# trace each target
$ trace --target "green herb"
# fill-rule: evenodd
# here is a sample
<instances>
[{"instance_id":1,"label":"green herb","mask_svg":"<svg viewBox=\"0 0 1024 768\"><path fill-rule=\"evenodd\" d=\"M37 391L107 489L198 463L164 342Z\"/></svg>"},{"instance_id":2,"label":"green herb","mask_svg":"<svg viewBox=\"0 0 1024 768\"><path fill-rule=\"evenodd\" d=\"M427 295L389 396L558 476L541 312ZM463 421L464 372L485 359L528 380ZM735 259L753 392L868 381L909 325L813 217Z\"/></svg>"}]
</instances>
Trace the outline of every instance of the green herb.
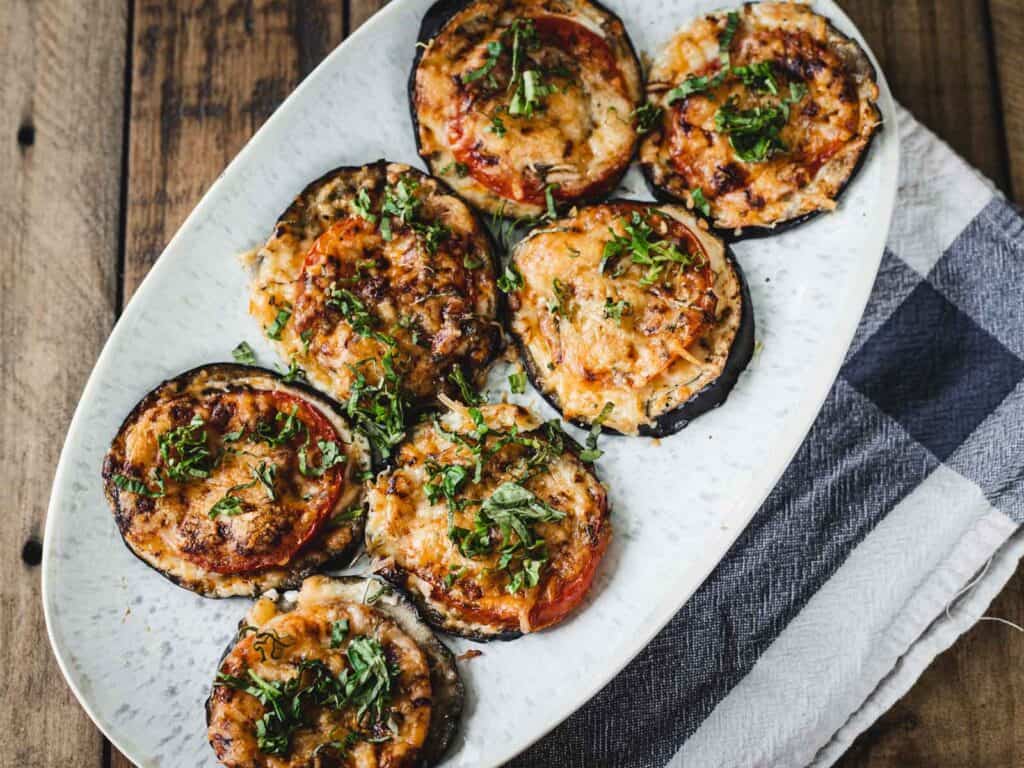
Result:
<instances>
[{"instance_id":1,"label":"green herb","mask_svg":"<svg viewBox=\"0 0 1024 768\"><path fill-rule=\"evenodd\" d=\"M239 640L251 634L255 635L252 646L260 655L261 661L266 662L268 658L275 660L281 659L284 649L293 645L295 641L287 635L283 637L273 630L262 630L255 626L247 625L240 629L237 636Z\"/></svg>"},{"instance_id":2,"label":"green herb","mask_svg":"<svg viewBox=\"0 0 1024 768\"><path fill-rule=\"evenodd\" d=\"M491 117L491 123L488 130L500 138L504 137L507 133L507 129L502 118L496 114Z\"/></svg>"},{"instance_id":3,"label":"green herb","mask_svg":"<svg viewBox=\"0 0 1024 768\"><path fill-rule=\"evenodd\" d=\"M290 383L298 379L306 379L304 371L299 366L297 360L293 357L290 362L289 368L282 376L282 380L287 383Z\"/></svg>"},{"instance_id":4,"label":"green herb","mask_svg":"<svg viewBox=\"0 0 1024 768\"><path fill-rule=\"evenodd\" d=\"M298 466L301 474L308 477L322 477L328 470L345 462L346 458L335 441L317 440L317 446L321 453L320 467L313 466L309 461L307 454L307 448L305 444L298 452Z\"/></svg>"},{"instance_id":5,"label":"green herb","mask_svg":"<svg viewBox=\"0 0 1024 768\"><path fill-rule=\"evenodd\" d=\"M630 303L625 300L615 302L609 297L605 300L604 311L604 317L607 319L615 319L620 325L624 313L629 315Z\"/></svg>"},{"instance_id":6,"label":"green herb","mask_svg":"<svg viewBox=\"0 0 1024 768\"><path fill-rule=\"evenodd\" d=\"M235 361L241 364L252 365L256 364L256 356L250 345L245 341L241 341L232 351L232 355Z\"/></svg>"},{"instance_id":7,"label":"green herb","mask_svg":"<svg viewBox=\"0 0 1024 768\"><path fill-rule=\"evenodd\" d=\"M366 188L360 188L354 199L350 203L352 208L357 215L372 224L377 222L377 217L372 211L372 201Z\"/></svg>"},{"instance_id":8,"label":"green herb","mask_svg":"<svg viewBox=\"0 0 1024 768\"><path fill-rule=\"evenodd\" d=\"M645 134L651 131L661 119L663 112L662 108L652 103L648 102L634 110L631 114L631 119L635 125L638 133Z\"/></svg>"},{"instance_id":9,"label":"green herb","mask_svg":"<svg viewBox=\"0 0 1024 768\"><path fill-rule=\"evenodd\" d=\"M521 394L526 392L527 374L523 371L522 371L508 375L508 380L511 391L514 394Z\"/></svg>"},{"instance_id":10,"label":"green herb","mask_svg":"<svg viewBox=\"0 0 1024 768\"><path fill-rule=\"evenodd\" d=\"M497 64L500 56L503 50L502 44L498 41L490 41L487 46L487 56L483 65L476 69L462 74L461 79L464 84L468 84L476 81L490 74Z\"/></svg>"},{"instance_id":11,"label":"green herb","mask_svg":"<svg viewBox=\"0 0 1024 768\"><path fill-rule=\"evenodd\" d=\"M207 446L207 434L204 428L205 421L196 413L188 424L171 429L158 437L158 447L166 469L167 475L178 482L186 482L192 479L204 479L209 477L214 465L214 458Z\"/></svg>"},{"instance_id":12,"label":"green herb","mask_svg":"<svg viewBox=\"0 0 1024 768\"><path fill-rule=\"evenodd\" d=\"M771 62L763 61L744 66L732 68L732 73L740 79L748 88L758 91L765 91L777 96L779 92L778 85Z\"/></svg>"},{"instance_id":13,"label":"green herb","mask_svg":"<svg viewBox=\"0 0 1024 768\"><path fill-rule=\"evenodd\" d=\"M585 462L594 462L603 455L603 451L598 449L598 439L602 429L602 425L613 411L614 405L610 402L606 402L600 413L593 422L585 444L586 448L580 452L580 459Z\"/></svg>"},{"instance_id":14,"label":"green herb","mask_svg":"<svg viewBox=\"0 0 1024 768\"><path fill-rule=\"evenodd\" d=\"M276 501L276 495L274 486L276 475L278 468L276 464L272 462L261 461L260 464L252 469L252 473L255 479L259 481L264 487L270 501Z\"/></svg>"},{"instance_id":15,"label":"green herb","mask_svg":"<svg viewBox=\"0 0 1024 768\"><path fill-rule=\"evenodd\" d=\"M159 498L165 496L165 485L155 468L150 471L150 478L157 486L157 490L153 491L141 480L121 474L115 474L113 477L113 483L119 490L123 490L133 494L145 496L149 498Z\"/></svg>"},{"instance_id":16,"label":"green herb","mask_svg":"<svg viewBox=\"0 0 1024 768\"><path fill-rule=\"evenodd\" d=\"M280 340L281 333L291 317L292 313L290 308L281 308L278 312L272 324L265 329L266 335L273 340Z\"/></svg>"},{"instance_id":17,"label":"green herb","mask_svg":"<svg viewBox=\"0 0 1024 768\"><path fill-rule=\"evenodd\" d=\"M692 263L691 257L669 241L658 238L646 217L635 210L629 222L624 225L624 234L620 235L611 230L612 238L605 243L599 270L604 273L626 255L630 257L631 263L649 267L641 281L641 285L650 285L660 276L667 264L674 263L684 268ZM612 277L620 276L625 268L620 266L613 271Z\"/></svg>"},{"instance_id":18,"label":"green herb","mask_svg":"<svg viewBox=\"0 0 1024 768\"><path fill-rule=\"evenodd\" d=\"M693 207L706 217L711 217L710 205L704 195L702 188L696 187L690 191Z\"/></svg>"},{"instance_id":19,"label":"green herb","mask_svg":"<svg viewBox=\"0 0 1024 768\"><path fill-rule=\"evenodd\" d=\"M463 402L469 405L478 405L486 401L475 389L471 382L467 380L463 369L461 365L455 365L450 373L448 377L451 382L456 385L459 390Z\"/></svg>"},{"instance_id":20,"label":"green herb","mask_svg":"<svg viewBox=\"0 0 1024 768\"><path fill-rule=\"evenodd\" d=\"M499 289L506 293L510 293L518 290L523 287L523 279L514 264L510 262L499 277L497 283Z\"/></svg>"},{"instance_id":21,"label":"green herb","mask_svg":"<svg viewBox=\"0 0 1024 768\"><path fill-rule=\"evenodd\" d=\"M556 184L548 184L545 188L546 211L542 218L545 221L554 221L557 217L557 210L553 193L560 186Z\"/></svg>"},{"instance_id":22,"label":"green herb","mask_svg":"<svg viewBox=\"0 0 1024 768\"><path fill-rule=\"evenodd\" d=\"M449 566L449 573L445 575L443 582L446 588L450 589L455 582L464 575L466 568L453 565Z\"/></svg>"},{"instance_id":23,"label":"green herb","mask_svg":"<svg viewBox=\"0 0 1024 768\"><path fill-rule=\"evenodd\" d=\"M313 330L312 328L308 328L300 333L300 339L302 343L303 347L303 352L304 354L308 353L309 349L310 342L312 337Z\"/></svg>"},{"instance_id":24,"label":"green herb","mask_svg":"<svg viewBox=\"0 0 1024 768\"><path fill-rule=\"evenodd\" d=\"M222 514L229 516L234 516L244 511L242 500L234 495L237 491L244 490L255 486L258 480L254 478L250 483L236 485L229 488L225 495L212 506L208 513L209 519L214 519Z\"/></svg>"},{"instance_id":25,"label":"green herb","mask_svg":"<svg viewBox=\"0 0 1024 768\"><path fill-rule=\"evenodd\" d=\"M349 631L349 622L347 618L341 620L332 622L331 627L331 637L330 648L339 648L343 642Z\"/></svg>"},{"instance_id":26,"label":"green herb","mask_svg":"<svg viewBox=\"0 0 1024 768\"><path fill-rule=\"evenodd\" d=\"M396 217L404 224L411 224L414 220L422 203L416 194L419 187L418 182L402 176L396 184L387 186L384 193L384 200L382 208L382 213Z\"/></svg>"},{"instance_id":27,"label":"green herb","mask_svg":"<svg viewBox=\"0 0 1024 768\"><path fill-rule=\"evenodd\" d=\"M249 439L254 442L264 442L273 447L278 447L289 442L305 430L305 424L297 417L298 405L293 405L291 410L287 415L280 411L276 412L274 419L272 423L262 421L257 424ZM284 423L279 431L275 432L274 425L283 420Z\"/></svg>"},{"instance_id":28,"label":"green herb","mask_svg":"<svg viewBox=\"0 0 1024 768\"><path fill-rule=\"evenodd\" d=\"M394 448L405 436L405 412L407 404L400 390L400 381L391 364L391 353L389 349L382 360L385 372L378 384L372 386L357 366L349 366L354 378L346 408L347 415L354 420L357 428L370 442L377 455L382 459L389 458Z\"/></svg>"},{"instance_id":29,"label":"green herb","mask_svg":"<svg viewBox=\"0 0 1024 768\"><path fill-rule=\"evenodd\" d=\"M526 70L522 74L508 107L509 114L515 116L532 117L534 112L544 108L543 99L555 91L552 87L544 83L541 72L537 70Z\"/></svg>"},{"instance_id":30,"label":"green herb","mask_svg":"<svg viewBox=\"0 0 1024 768\"><path fill-rule=\"evenodd\" d=\"M411 225L420 237L425 248L429 254L435 254L440 244L451 238L451 230L446 226L436 222L428 224L414 221Z\"/></svg>"},{"instance_id":31,"label":"green herb","mask_svg":"<svg viewBox=\"0 0 1024 768\"><path fill-rule=\"evenodd\" d=\"M805 83L794 81L789 83L789 93L788 104L794 104L802 100L809 90Z\"/></svg>"},{"instance_id":32,"label":"green herb","mask_svg":"<svg viewBox=\"0 0 1024 768\"><path fill-rule=\"evenodd\" d=\"M311 756L316 764L316 759L322 751L330 750L335 752L339 758L345 755L361 740L360 734L351 730L343 739L337 740L337 739L319 744L313 751Z\"/></svg>"},{"instance_id":33,"label":"green herb","mask_svg":"<svg viewBox=\"0 0 1024 768\"><path fill-rule=\"evenodd\" d=\"M558 278L553 278L552 283L553 298L548 301L548 305L549 311L562 317L568 317L569 313L568 302L568 292L564 283Z\"/></svg>"},{"instance_id":34,"label":"green herb","mask_svg":"<svg viewBox=\"0 0 1024 768\"><path fill-rule=\"evenodd\" d=\"M787 150L779 135L787 121L789 112L786 104L759 106L749 109L738 108L734 97L730 97L715 114L715 127L717 131L728 135L730 144L741 160L752 163L762 162L768 159L774 153Z\"/></svg>"}]
</instances>

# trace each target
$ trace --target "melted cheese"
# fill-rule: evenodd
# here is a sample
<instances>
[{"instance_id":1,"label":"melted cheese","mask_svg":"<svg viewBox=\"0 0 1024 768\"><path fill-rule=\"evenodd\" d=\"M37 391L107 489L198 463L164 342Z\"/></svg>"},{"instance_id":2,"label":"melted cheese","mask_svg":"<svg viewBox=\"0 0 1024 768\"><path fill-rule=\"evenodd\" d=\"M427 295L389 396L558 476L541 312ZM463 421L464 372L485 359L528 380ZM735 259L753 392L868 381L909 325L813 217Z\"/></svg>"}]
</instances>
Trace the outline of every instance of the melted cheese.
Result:
<instances>
[{"instance_id":1,"label":"melted cheese","mask_svg":"<svg viewBox=\"0 0 1024 768\"><path fill-rule=\"evenodd\" d=\"M302 586L295 609L281 613L270 600L260 600L250 612L245 625L258 631L246 630L222 661L219 672L243 677L250 669L268 681L283 681L294 678L299 660L319 660L338 676L347 666L345 651L355 637L372 637L380 642L390 663L399 671L389 702L390 720L396 730L390 739L377 743L359 740L339 762L329 764L357 768L408 768L419 765L420 752L428 736L432 711L432 689L428 659L421 648L398 624L372 607L340 598L329 579L311 577ZM287 756L273 756L260 753L255 736L255 722L264 715L265 707L251 694L217 685L208 704L208 736L219 760L226 766L253 768L304 768L317 764L312 754L323 743L343 739L347 733L360 730L355 710L322 708L307 713L313 726L298 730L293 736ZM336 648L332 640L332 623L347 620L350 631ZM275 655L266 639L260 647L259 632L274 632L281 642Z\"/></svg>"},{"instance_id":2,"label":"melted cheese","mask_svg":"<svg viewBox=\"0 0 1024 768\"><path fill-rule=\"evenodd\" d=\"M523 483L543 502L566 514L564 520L537 523L534 530L545 542L549 560L543 567L539 585L510 595L508 572L497 568L498 553L472 558L464 557L448 535L448 508L443 500L430 504L423 486L430 481L428 464L461 464L472 468L473 458L467 450L450 441L430 423L422 423L402 447L393 470L380 476L368 491L367 548L388 569L397 569L430 608L444 617L445 628L457 633L489 635L506 631L530 632L559 621L582 600L611 535L605 490L588 467L568 450L550 462L547 469ZM466 495L484 500L501 484L513 478L524 449L508 445L484 464L480 483L470 483ZM517 405L480 406L484 421L493 430L506 432L514 426L522 434L530 434L542 426L533 414ZM441 421L444 430L465 434L476 428L463 406L454 405ZM472 530L476 506L455 512L454 524ZM445 584L445 577L457 571L461 575L450 584ZM492 448L497 438L487 438Z\"/></svg>"},{"instance_id":3,"label":"melted cheese","mask_svg":"<svg viewBox=\"0 0 1024 768\"><path fill-rule=\"evenodd\" d=\"M557 403L566 419L592 422L610 402L614 407L603 424L629 435L685 402L718 377L725 364L742 316L742 295L738 276L726 257L723 243L698 226L692 216L679 207L619 203L582 208L573 216L530 234L516 248L512 257L523 279L523 287L510 296L512 332L518 337L538 387ZM632 264L628 253L601 272L606 245L614 235L620 236L636 212L648 217L657 237L680 243L678 248L693 255L690 266L668 265L652 285L643 284L647 266ZM628 303L620 319L607 315L606 306Z\"/></svg>"},{"instance_id":4,"label":"melted cheese","mask_svg":"<svg viewBox=\"0 0 1024 768\"><path fill-rule=\"evenodd\" d=\"M780 91L778 96L754 92L735 77L728 77L721 85L667 105L666 95L692 75L714 76L719 70L719 41L728 20L724 13L703 17L678 33L668 44L651 69L647 88L650 101L665 109L662 125L641 144L640 156L656 186L682 201L691 202L690 191L699 187L710 204L713 223L717 228L741 230L750 226L769 227L820 210L831 210L879 125L878 90L870 63L859 47L802 3L748 3L739 10L740 22L730 48L731 67L771 61ZM808 92L790 108L789 118L779 135L787 150L759 163L743 162L732 148L727 135L716 130L715 113L731 96L740 110L775 104L789 93L790 82L804 84Z\"/></svg>"},{"instance_id":5,"label":"melted cheese","mask_svg":"<svg viewBox=\"0 0 1024 768\"><path fill-rule=\"evenodd\" d=\"M481 209L510 216L536 216L545 210L545 188L550 185L556 200L569 202L610 192L629 164L637 139L631 116L641 97L640 68L620 21L585 0L478 0L454 14L439 34L427 44L416 70L412 105L417 117L420 149L436 174L445 169L446 179L459 194ZM543 72L544 84L552 89L532 116L510 114L509 108L515 89L506 87L511 79L512 38L508 28L518 19L531 19L540 45L527 51L519 69ZM466 82L463 78L488 65L494 45L502 45L502 53L489 75Z\"/></svg>"},{"instance_id":6,"label":"melted cheese","mask_svg":"<svg viewBox=\"0 0 1024 768\"><path fill-rule=\"evenodd\" d=\"M306 573L356 544L360 526L355 520L327 526L328 518L360 501L362 494L358 476L370 464L366 441L352 433L346 422L273 376L238 372L249 370L231 366L216 366L164 385L144 400L118 433L104 463L105 489L124 541L140 558L180 585L211 596L238 595L292 583ZM270 423L276 435L282 427L275 414L293 409L312 437L311 446L321 439L336 442L346 460L318 477L307 477L298 470L299 439L277 447L248 439L257 423ZM179 482L168 477L157 439L171 428L188 423L194 415L203 417L206 446L217 458L208 477ZM141 480L153 491L157 489L150 472L159 472L165 483L165 495L153 499L118 488L113 477L123 475ZM253 469L262 464L276 466L273 500L264 484L255 480ZM239 513L210 516L211 508L229 493L241 502ZM319 466L322 458L318 447L306 448L310 466ZM226 436L244 429L242 440L231 442Z\"/></svg>"},{"instance_id":7,"label":"melted cheese","mask_svg":"<svg viewBox=\"0 0 1024 768\"><path fill-rule=\"evenodd\" d=\"M283 359L298 362L311 382L343 402L350 395L354 365L373 384L383 375L382 359L389 349L385 343L365 336L329 301L335 288L350 291L372 316L373 328L398 342L393 361L407 391L415 398L428 399L438 391L455 364L471 375L491 361L500 343L492 257L487 236L468 207L420 172L399 164L378 164L335 172L307 187L280 219L274 233L257 256L249 309L264 329L272 325L282 307L293 312L275 344ZM403 178L419 185L416 194L421 201L417 219L446 227L450 234L431 251L416 232L392 218L392 238L385 241L376 222L369 222L356 213L355 200L361 190L368 194L375 217L379 214L385 185L398 183Z\"/></svg>"}]
</instances>

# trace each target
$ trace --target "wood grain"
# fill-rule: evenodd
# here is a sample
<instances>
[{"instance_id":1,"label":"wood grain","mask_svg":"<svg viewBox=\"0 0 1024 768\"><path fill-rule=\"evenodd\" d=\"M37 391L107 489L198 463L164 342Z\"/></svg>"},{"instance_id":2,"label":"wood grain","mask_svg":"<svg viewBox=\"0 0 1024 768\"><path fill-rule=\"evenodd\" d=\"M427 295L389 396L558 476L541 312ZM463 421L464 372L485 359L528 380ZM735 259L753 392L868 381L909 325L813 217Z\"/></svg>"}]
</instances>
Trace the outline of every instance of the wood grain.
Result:
<instances>
[{"instance_id":1,"label":"wood grain","mask_svg":"<svg viewBox=\"0 0 1024 768\"><path fill-rule=\"evenodd\" d=\"M837 0L862 32L878 58L897 100L1003 189L1009 189L998 92L994 86L987 2L982 0ZM1006 0L1016 5L1020 14L1021 0Z\"/></svg>"},{"instance_id":2,"label":"wood grain","mask_svg":"<svg viewBox=\"0 0 1024 768\"><path fill-rule=\"evenodd\" d=\"M349 33L355 30L371 16L387 4L388 0L349 0Z\"/></svg>"},{"instance_id":3,"label":"wood grain","mask_svg":"<svg viewBox=\"0 0 1024 768\"><path fill-rule=\"evenodd\" d=\"M0 272L0 365L5 375L0 402L0 500L5 532L0 538L0 654L5 670L0 687L0 763L21 768L99 764L104 742L64 682L48 647L40 596L39 546L53 471L76 400L114 320L119 239L126 18L123 2L103 0L87 7L76 0L6 0L0 13L0 212L0 248L5 266Z\"/></svg>"},{"instance_id":4,"label":"wood grain","mask_svg":"<svg viewBox=\"0 0 1024 768\"><path fill-rule=\"evenodd\" d=\"M1004 133L1006 137L1008 168L1013 196L1020 203L1024 202L1024 0L990 0L991 18L997 78L1001 100Z\"/></svg>"}]
</instances>

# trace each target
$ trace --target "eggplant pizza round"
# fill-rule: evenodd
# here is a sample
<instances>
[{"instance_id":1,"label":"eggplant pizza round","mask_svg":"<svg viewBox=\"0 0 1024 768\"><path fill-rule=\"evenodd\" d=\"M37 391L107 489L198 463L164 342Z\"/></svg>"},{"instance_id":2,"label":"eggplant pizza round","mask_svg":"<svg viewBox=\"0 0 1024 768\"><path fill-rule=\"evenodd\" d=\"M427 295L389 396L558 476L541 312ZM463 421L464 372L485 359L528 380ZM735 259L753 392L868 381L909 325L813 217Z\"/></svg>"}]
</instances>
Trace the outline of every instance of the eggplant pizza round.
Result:
<instances>
[{"instance_id":1,"label":"eggplant pizza round","mask_svg":"<svg viewBox=\"0 0 1024 768\"><path fill-rule=\"evenodd\" d=\"M533 385L570 421L627 434L662 436L675 432L697 416L722 403L752 356L754 325L749 293L741 272L729 249L684 207L615 200L607 204L582 208L570 216L535 229L516 246L511 257L511 327Z\"/></svg>"},{"instance_id":2,"label":"eggplant pizza round","mask_svg":"<svg viewBox=\"0 0 1024 768\"><path fill-rule=\"evenodd\" d=\"M857 171L881 122L875 71L863 48L801 2L747 3L737 11L707 15L680 31L669 43L650 70L647 86L652 131L641 144L640 157L646 177L659 199L684 202L707 217L715 228L742 236L765 234L802 222L818 212L833 210L841 193Z\"/></svg>"},{"instance_id":3,"label":"eggplant pizza round","mask_svg":"<svg viewBox=\"0 0 1024 768\"><path fill-rule=\"evenodd\" d=\"M103 465L104 490L122 537L133 553L173 582L210 598L256 594L268 588L294 586L306 575L330 564L344 564L361 543L363 521L361 476L371 467L369 447L334 406L310 389L289 383L270 371L246 366L219 364L194 369L158 386L133 409L114 438Z\"/></svg>"},{"instance_id":4,"label":"eggplant pizza round","mask_svg":"<svg viewBox=\"0 0 1024 768\"><path fill-rule=\"evenodd\" d=\"M310 381L337 399L395 403L400 397L415 401L431 400L454 379L475 380L497 353L501 340L491 238L474 213L440 181L404 165L382 161L362 167L337 169L310 184L284 213L266 245L256 254L250 308L284 358L303 370ZM393 427L402 422L392 407ZM353 406L351 412L359 419L363 412Z\"/></svg>"},{"instance_id":5,"label":"eggplant pizza round","mask_svg":"<svg viewBox=\"0 0 1024 768\"><path fill-rule=\"evenodd\" d=\"M449 412L420 424L400 450L394 468L378 477L368 490L366 544L379 573L410 593L432 625L454 634L479 640L508 639L554 625L582 602L611 537L607 495L589 463L582 459L578 448L556 422L542 423L527 409L511 404L486 405L475 408L448 401Z\"/></svg>"},{"instance_id":6,"label":"eggplant pizza round","mask_svg":"<svg viewBox=\"0 0 1024 768\"><path fill-rule=\"evenodd\" d=\"M560 205L599 199L614 189L629 165L637 143L636 110L643 96L640 65L620 19L589 0L442 0L428 11L420 30L420 46L410 83L411 109L419 151L435 174L444 177L458 193L481 210L515 218L535 217Z\"/></svg>"},{"instance_id":7,"label":"eggplant pizza round","mask_svg":"<svg viewBox=\"0 0 1024 768\"><path fill-rule=\"evenodd\" d=\"M250 610L222 661L207 706L208 737L219 761L229 768L305 768L335 766L405 768L429 768L439 761L455 732L463 705L464 691L452 655L419 618L413 605L376 579L333 579L317 576L306 579L294 600L261 598Z\"/></svg>"}]
</instances>

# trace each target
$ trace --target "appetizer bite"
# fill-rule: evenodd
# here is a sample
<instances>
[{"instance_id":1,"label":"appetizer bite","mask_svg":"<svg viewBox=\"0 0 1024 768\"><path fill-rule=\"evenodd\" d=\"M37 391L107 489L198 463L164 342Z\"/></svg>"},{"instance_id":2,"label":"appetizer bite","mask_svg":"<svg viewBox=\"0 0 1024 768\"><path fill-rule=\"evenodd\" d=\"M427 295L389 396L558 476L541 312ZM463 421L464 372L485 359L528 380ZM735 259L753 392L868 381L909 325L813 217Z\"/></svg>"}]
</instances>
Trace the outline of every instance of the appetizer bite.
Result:
<instances>
[{"instance_id":1,"label":"appetizer bite","mask_svg":"<svg viewBox=\"0 0 1024 768\"><path fill-rule=\"evenodd\" d=\"M376 579L347 578L335 579L318 576L306 579L294 600L261 598L251 609L221 662L207 708L208 737L219 761L229 768L303 768L315 766L387 766L391 768L429 768L439 761L455 733L463 706L464 690L451 653L419 618L413 605Z\"/></svg>"},{"instance_id":2,"label":"appetizer bite","mask_svg":"<svg viewBox=\"0 0 1024 768\"><path fill-rule=\"evenodd\" d=\"M649 102L644 109L653 129L641 145L640 158L647 179L658 199L682 202L702 213L716 228L740 236L764 234L801 223L818 212L834 210L838 198L857 170L882 119L875 103L879 94L874 67L861 47L804 4L792 2L745 3L738 11L706 15L682 30L671 40L650 70L647 87Z\"/></svg>"},{"instance_id":3,"label":"appetizer bite","mask_svg":"<svg viewBox=\"0 0 1024 768\"><path fill-rule=\"evenodd\" d=\"M349 416L369 435L376 450L386 457L403 434L406 405L430 401L444 388L479 378L500 347L501 338L491 242L475 214L441 182L407 166L381 161L364 167L336 169L308 186L281 216L272 236L256 256L250 310L285 360L303 371L308 380L347 405Z\"/></svg>"},{"instance_id":4,"label":"appetizer bite","mask_svg":"<svg viewBox=\"0 0 1024 768\"><path fill-rule=\"evenodd\" d=\"M628 167L637 141L635 113L643 94L640 65L620 19L589 0L478 0L471 2L441 0L426 13L419 34L420 45L410 82L411 109L418 148L435 175L441 176L462 196L483 211L515 218L531 218L565 204L599 199L613 190Z\"/></svg>"},{"instance_id":5,"label":"appetizer bite","mask_svg":"<svg viewBox=\"0 0 1024 768\"><path fill-rule=\"evenodd\" d=\"M665 436L683 428L691 419L722 403L752 356L754 325L749 293L739 268L727 247L683 207L614 200L607 204L582 208L572 215L534 229L514 248L507 276L510 287L511 328L533 386L569 421L629 434Z\"/></svg>"},{"instance_id":6,"label":"appetizer bite","mask_svg":"<svg viewBox=\"0 0 1024 768\"><path fill-rule=\"evenodd\" d=\"M431 624L450 633L478 640L509 639L556 624L583 601L611 537L607 495L587 459L556 422L542 423L527 409L509 404L470 407L447 401L450 411L418 425L399 451L394 469L380 475L368 490L367 548L382 576L409 592Z\"/></svg>"},{"instance_id":7,"label":"appetizer bite","mask_svg":"<svg viewBox=\"0 0 1024 768\"><path fill-rule=\"evenodd\" d=\"M147 395L129 414L114 439L103 464L104 490L123 540L136 556L178 585L208 597L254 595L266 589L294 586L307 574L331 564L344 565L360 545L363 525L361 479L370 467L370 448L332 404L307 387L287 383L276 373L248 366L217 364L196 368L164 383Z\"/></svg>"}]
</instances>

